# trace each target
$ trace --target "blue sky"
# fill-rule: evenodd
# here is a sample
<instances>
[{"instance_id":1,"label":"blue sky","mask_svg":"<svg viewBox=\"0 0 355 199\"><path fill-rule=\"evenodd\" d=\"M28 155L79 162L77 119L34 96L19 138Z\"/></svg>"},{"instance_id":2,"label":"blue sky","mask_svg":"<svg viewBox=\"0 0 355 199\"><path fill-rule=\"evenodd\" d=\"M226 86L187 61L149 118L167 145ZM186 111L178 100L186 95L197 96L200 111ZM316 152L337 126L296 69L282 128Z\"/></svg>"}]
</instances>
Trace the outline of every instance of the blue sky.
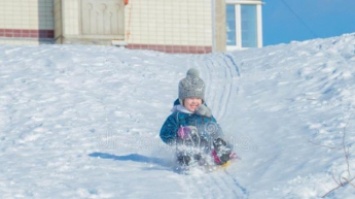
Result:
<instances>
[{"instance_id":1,"label":"blue sky","mask_svg":"<svg viewBox=\"0 0 355 199\"><path fill-rule=\"evenodd\" d=\"M292 41L300 41L317 38L323 38L341 35L347 33L351 33L355 32L355 0L263 0L264 3L263 8L263 34L264 46L282 43L288 43Z\"/></svg>"}]
</instances>

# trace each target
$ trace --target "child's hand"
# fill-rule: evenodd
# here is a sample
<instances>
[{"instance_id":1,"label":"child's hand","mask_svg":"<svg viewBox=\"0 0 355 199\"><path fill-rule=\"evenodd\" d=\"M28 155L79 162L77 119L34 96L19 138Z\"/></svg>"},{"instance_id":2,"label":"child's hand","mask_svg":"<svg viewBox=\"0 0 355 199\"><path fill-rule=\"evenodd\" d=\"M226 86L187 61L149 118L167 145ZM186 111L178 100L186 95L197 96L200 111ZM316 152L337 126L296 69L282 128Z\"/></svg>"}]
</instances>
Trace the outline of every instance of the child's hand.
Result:
<instances>
[{"instance_id":1,"label":"child's hand","mask_svg":"<svg viewBox=\"0 0 355 199\"><path fill-rule=\"evenodd\" d=\"M211 111L206 105L202 104L197 108L198 109L194 112L197 114L202 116L211 117L212 115Z\"/></svg>"}]
</instances>

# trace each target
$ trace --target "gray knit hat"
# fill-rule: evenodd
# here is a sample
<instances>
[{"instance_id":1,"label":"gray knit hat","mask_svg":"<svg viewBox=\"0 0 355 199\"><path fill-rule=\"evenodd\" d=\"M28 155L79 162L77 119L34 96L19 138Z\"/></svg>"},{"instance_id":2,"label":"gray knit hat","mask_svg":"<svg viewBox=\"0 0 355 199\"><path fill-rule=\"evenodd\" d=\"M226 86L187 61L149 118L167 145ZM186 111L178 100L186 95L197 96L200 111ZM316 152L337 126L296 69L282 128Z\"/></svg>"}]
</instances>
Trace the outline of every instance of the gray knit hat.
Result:
<instances>
[{"instance_id":1,"label":"gray knit hat","mask_svg":"<svg viewBox=\"0 0 355 199\"><path fill-rule=\"evenodd\" d=\"M193 68L192 68L187 71L186 77L182 79L179 83L179 100L181 101L189 97L194 97L201 98L203 101L204 99L205 88L205 84L203 80L199 77L199 73L197 69Z\"/></svg>"}]
</instances>

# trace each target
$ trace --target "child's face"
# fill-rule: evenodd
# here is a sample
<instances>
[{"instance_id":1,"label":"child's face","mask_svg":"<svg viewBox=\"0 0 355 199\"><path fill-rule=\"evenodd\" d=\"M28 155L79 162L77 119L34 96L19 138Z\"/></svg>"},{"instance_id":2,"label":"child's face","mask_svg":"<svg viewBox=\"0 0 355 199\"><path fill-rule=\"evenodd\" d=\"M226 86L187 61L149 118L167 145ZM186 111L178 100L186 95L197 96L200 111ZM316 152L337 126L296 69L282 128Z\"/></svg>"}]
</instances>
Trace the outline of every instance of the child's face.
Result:
<instances>
[{"instance_id":1,"label":"child's face","mask_svg":"<svg viewBox=\"0 0 355 199\"><path fill-rule=\"evenodd\" d=\"M188 110L192 112L195 112L198 107L202 104L202 99L198 98L185 98L183 104L184 107Z\"/></svg>"}]
</instances>

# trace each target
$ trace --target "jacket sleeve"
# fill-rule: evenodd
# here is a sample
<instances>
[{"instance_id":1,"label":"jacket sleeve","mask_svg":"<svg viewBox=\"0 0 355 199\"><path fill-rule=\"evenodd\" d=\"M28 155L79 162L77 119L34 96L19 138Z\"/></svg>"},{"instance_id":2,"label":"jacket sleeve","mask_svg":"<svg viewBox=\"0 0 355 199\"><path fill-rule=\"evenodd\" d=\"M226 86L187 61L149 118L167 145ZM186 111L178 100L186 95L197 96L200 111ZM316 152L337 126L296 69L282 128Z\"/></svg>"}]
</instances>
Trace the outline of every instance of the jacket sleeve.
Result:
<instances>
[{"instance_id":1,"label":"jacket sleeve","mask_svg":"<svg viewBox=\"0 0 355 199\"><path fill-rule=\"evenodd\" d=\"M179 127L178 123L176 119L176 117L174 117L174 113L167 118L162 127L160 133L160 137L164 143L171 144L175 141L177 134L177 132Z\"/></svg>"},{"instance_id":2,"label":"jacket sleeve","mask_svg":"<svg viewBox=\"0 0 355 199\"><path fill-rule=\"evenodd\" d=\"M210 135L212 135L213 139L215 139L219 137L223 137L224 135L224 134L221 127L220 126L217 122L215 118L214 117L213 115L211 118L211 122L208 124L210 125L205 128L209 130Z\"/></svg>"}]
</instances>

